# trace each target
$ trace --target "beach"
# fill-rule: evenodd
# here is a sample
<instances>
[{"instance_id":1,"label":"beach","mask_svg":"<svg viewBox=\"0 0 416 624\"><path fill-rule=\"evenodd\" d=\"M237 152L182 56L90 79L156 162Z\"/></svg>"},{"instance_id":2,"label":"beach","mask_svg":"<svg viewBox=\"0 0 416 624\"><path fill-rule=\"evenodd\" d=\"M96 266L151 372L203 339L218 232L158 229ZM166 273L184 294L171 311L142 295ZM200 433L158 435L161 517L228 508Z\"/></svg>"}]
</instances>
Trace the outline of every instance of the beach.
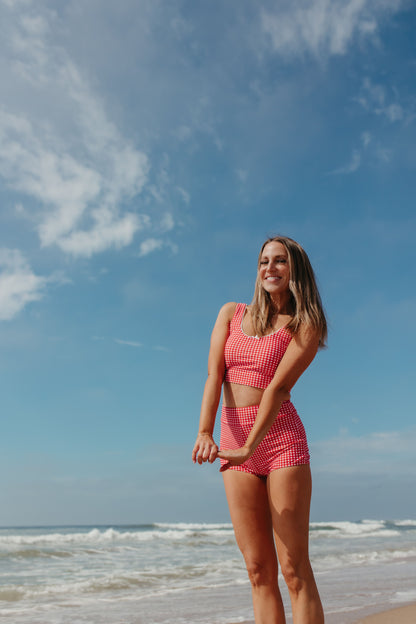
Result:
<instances>
[{"instance_id":1,"label":"beach","mask_svg":"<svg viewBox=\"0 0 416 624\"><path fill-rule=\"evenodd\" d=\"M371 615L359 620L356 624L416 624L416 604L414 604Z\"/></svg>"},{"instance_id":2,"label":"beach","mask_svg":"<svg viewBox=\"0 0 416 624\"><path fill-rule=\"evenodd\" d=\"M0 620L16 624L176 624L253 624L251 593L246 571L230 524L152 523L147 525L76 527L16 527L0 528ZM416 622L414 607L405 606L416 602L416 590L413 580L416 576L416 520L364 520L357 522L316 522L310 524L310 546L312 563L324 606L327 624L404 624ZM283 579L279 578L288 621L291 622L289 597Z\"/></svg>"}]
</instances>

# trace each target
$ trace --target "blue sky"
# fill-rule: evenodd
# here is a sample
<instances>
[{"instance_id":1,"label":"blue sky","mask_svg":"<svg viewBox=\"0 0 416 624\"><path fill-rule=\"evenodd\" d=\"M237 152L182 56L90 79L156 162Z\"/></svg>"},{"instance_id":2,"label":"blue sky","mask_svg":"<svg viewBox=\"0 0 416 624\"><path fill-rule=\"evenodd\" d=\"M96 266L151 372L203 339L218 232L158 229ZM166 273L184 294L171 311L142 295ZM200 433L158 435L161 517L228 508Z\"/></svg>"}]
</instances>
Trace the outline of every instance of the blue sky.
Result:
<instances>
[{"instance_id":1,"label":"blue sky","mask_svg":"<svg viewBox=\"0 0 416 624\"><path fill-rule=\"evenodd\" d=\"M81 1L1 0L0 75L0 377L2 425L0 463L0 524L127 523L229 519L217 466L193 466L189 458L197 428L210 332L219 307L226 301L251 301L258 249L266 236L280 232L296 239L307 249L317 275L330 324L329 349L322 351L291 394L311 441L315 487L312 520L414 517L416 510L414 495L416 431L414 413L415 294L411 287L415 257L416 82L415 5L397 0L313 0L309 2L240 1L236 2L100 0Z\"/></svg>"}]
</instances>

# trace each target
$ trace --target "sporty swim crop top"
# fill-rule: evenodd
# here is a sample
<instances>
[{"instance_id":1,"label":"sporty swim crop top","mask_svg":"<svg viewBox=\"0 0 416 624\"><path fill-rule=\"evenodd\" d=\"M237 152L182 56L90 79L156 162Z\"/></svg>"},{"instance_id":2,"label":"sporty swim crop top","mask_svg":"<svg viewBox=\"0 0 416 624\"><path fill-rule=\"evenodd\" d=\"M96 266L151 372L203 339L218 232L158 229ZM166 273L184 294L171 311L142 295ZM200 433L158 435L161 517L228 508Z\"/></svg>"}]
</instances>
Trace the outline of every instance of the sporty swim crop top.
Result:
<instances>
[{"instance_id":1,"label":"sporty swim crop top","mask_svg":"<svg viewBox=\"0 0 416 624\"><path fill-rule=\"evenodd\" d=\"M285 326L272 333L261 337L247 335L243 332L242 323L247 304L238 303L233 317L230 324L229 334L225 346L224 354L226 370L225 375L225 381L264 389L269 385L282 358L291 340L292 336Z\"/></svg>"}]
</instances>

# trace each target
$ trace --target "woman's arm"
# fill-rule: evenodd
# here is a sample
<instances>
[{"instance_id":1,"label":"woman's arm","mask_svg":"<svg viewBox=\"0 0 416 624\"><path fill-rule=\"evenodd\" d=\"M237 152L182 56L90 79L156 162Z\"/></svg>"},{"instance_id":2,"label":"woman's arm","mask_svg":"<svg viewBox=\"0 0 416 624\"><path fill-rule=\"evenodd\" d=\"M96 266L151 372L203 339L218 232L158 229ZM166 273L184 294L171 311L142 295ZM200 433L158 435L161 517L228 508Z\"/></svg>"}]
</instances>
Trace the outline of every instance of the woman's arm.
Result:
<instances>
[{"instance_id":1,"label":"woman's arm","mask_svg":"<svg viewBox=\"0 0 416 624\"><path fill-rule=\"evenodd\" d=\"M206 461L212 462L217 458L218 448L212 437L216 415L221 395L221 389L223 381L225 369L224 358L224 349L229 331L229 324L235 311L236 303L231 302L224 305L219 312L215 325L212 332L208 362L208 377L205 385L202 402L198 435L192 454L192 461L201 464Z\"/></svg>"},{"instance_id":2,"label":"woman's arm","mask_svg":"<svg viewBox=\"0 0 416 624\"><path fill-rule=\"evenodd\" d=\"M234 450L223 450L218 452L217 456L228 461L233 465L237 465L243 463L252 455L267 433L272 425L280 410L283 401L287 400L288 394L298 379L315 357L319 344L319 337L315 331L302 327L292 339L280 363L272 380L264 392L261 400L255 422L244 446Z\"/></svg>"}]
</instances>

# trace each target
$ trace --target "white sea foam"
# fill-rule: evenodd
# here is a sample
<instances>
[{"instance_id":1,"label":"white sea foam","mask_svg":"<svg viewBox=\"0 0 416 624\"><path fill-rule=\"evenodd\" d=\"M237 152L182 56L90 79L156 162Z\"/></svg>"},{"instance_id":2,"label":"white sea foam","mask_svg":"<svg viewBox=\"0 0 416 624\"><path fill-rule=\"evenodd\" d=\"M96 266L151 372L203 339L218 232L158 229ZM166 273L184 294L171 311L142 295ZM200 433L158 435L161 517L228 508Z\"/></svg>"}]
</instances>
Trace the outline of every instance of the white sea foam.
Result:
<instances>
[{"instance_id":1,"label":"white sea foam","mask_svg":"<svg viewBox=\"0 0 416 624\"><path fill-rule=\"evenodd\" d=\"M327 537L350 538L358 538L374 536L385 537L393 537L399 535L399 529L397 524L387 527L385 521L369 520L364 520L360 522L333 522L327 523L323 522L311 523L311 538L329 536Z\"/></svg>"},{"instance_id":2,"label":"white sea foam","mask_svg":"<svg viewBox=\"0 0 416 624\"><path fill-rule=\"evenodd\" d=\"M414 590L403 591L399 591L394 594L390 599L391 604L392 603L397 603L401 604L406 603L414 603L416 600L416 589L412 589Z\"/></svg>"},{"instance_id":3,"label":"white sea foam","mask_svg":"<svg viewBox=\"0 0 416 624\"><path fill-rule=\"evenodd\" d=\"M150 530L142 532L120 531L110 528L103 531L95 528L86 533L81 532L71 533L46 533L38 535L27 535L13 534L0 536L0 547L3 545L32 545L49 544L53 545L64 544L97 544L134 541L139 542L146 542L155 540L176 541L186 540L192 537L223 537L232 536L234 532L212 529L204 533L199 529L184 525L184 528L160 530Z\"/></svg>"},{"instance_id":4,"label":"white sea foam","mask_svg":"<svg viewBox=\"0 0 416 624\"><path fill-rule=\"evenodd\" d=\"M316 559L316 569L320 571L323 570L328 571L332 569L342 568L346 566L375 565L386 563L400 562L401 561L405 563L408 560L416 559L416 549L405 549L403 550L395 550L391 551L387 550L379 551L353 552L335 553L337 554L322 556Z\"/></svg>"},{"instance_id":5,"label":"white sea foam","mask_svg":"<svg viewBox=\"0 0 416 624\"><path fill-rule=\"evenodd\" d=\"M170 528L182 530L188 530L207 531L211 532L216 530L220 530L233 531L232 523L154 523L153 527L154 526L162 528Z\"/></svg>"},{"instance_id":6,"label":"white sea foam","mask_svg":"<svg viewBox=\"0 0 416 624\"><path fill-rule=\"evenodd\" d=\"M403 527L407 526L412 527L416 527L416 520L412 520L408 519L409 520L398 520L394 521L394 523L396 526Z\"/></svg>"}]
</instances>

